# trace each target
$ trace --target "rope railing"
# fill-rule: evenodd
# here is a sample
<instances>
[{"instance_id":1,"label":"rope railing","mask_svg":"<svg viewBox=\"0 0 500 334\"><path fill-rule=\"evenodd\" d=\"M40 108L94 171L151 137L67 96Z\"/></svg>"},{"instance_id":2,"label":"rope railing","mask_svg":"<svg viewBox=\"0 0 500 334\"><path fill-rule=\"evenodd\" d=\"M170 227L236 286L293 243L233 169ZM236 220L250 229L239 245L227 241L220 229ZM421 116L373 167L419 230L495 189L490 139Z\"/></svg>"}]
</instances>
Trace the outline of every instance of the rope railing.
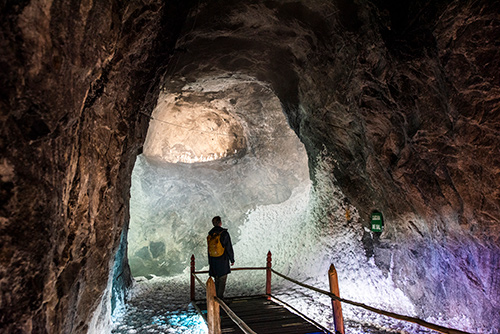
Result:
<instances>
[{"instance_id":1,"label":"rope railing","mask_svg":"<svg viewBox=\"0 0 500 334\"><path fill-rule=\"evenodd\" d=\"M192 276L199 282L202 287L206 290L206 286L205 285L197 275L196 274L198 273L193 273Z\"/></svg>"},{"instance_id":2,"label":"rope railing","mask_svg":"<svg viewBox=\"0 0 500 334\"><path fill-rule=\"evenodd\" d=\"M229 308L225 302L216 296L211 296L222 308L234 323L246 334L257 334L242 320ZM201 272L194 272L191 274L200 284L207 292L209 290L197 275L197 274L202 273L209 273L203 271ZM207 287L211 279L213 281L210 277L207 283ZM251 270L250 268L246 268L242 270ZM209 301L207 297L207 304ZM262 269L261 267L256 269ZM242 269L240 268L234 268L237 269ZM207 307L208 310L208 304Z\"/></svg>"},{"instance_id":3,"label":"rope railing","mask_svg":"<svg viewBox=\"0 0 500 334\"><path fill-rule=\"evenodd\" d=\"M253 270L265 270L268 268L266 267L242 267L238 268L231 268L231 271L236 271ZM210 272L208 271L196 271L193 273L198 274L207 274Z\"/></svg>"},{"instance_id":4,"label":"rope railing","mask_svg":"<svg viewBox=\"0 0 500 334\"><path fill-rule=\"evenodd\" d=\"M314 320L306 316L301 312L297 309L284 301L280 299L275 296L271 296L271 300L283 305L287 308L300 316L304 318L315 326L322 330L326 333L330 333L331 332L322 325L317 322Z\"/></svg>"},{"instance_id":5,"label":"rope railing","mask_svg":"<svg viewBox=\"0 0 500 334\"><path fill-rule=\"evenodd\" d=\"M273 273L293 283L303 287L328 296L332 299L355 306L360 307L373 312L379 314L391 317L396 319L405 321L417 324L424 327L435 330L442 333L449 334L470 334L470 333L458 330L445 327L427 322L418 318L406 316L383 310L379 309L357 302L341 298L330 292L325 291L298 281L288 277L278 272L273 269L270 269Z\"/></svg>"},{"instance_id":6,"label":"rope railing","mask_svg":"<svg viewBox=\"0 0 500 334\"><path fill-rule=\"evenodd\" d=\"M338 292L338 283L334 266L332 265L329 272L330 284L331 292L326 291L298 281L274 270L271 265L271 252L267 253L267 267L252 267L232 268L231 271L256 270L266 270L266 294L269 299L274 298L271 294L271 273L302 287L330 297L332 300L334 315L334 320L336 331L344 333L342 313L340 303L344 303L359 307L369 311L396 319L412 323L446 334L471 334L471 333L434 324L418 318L402 315L396 313L383 310L361 303L342 298ZM221 300L215 296L214 299L225 310L228 315L242 330L245 334L256 334ZM191 259L191 300L195 301L194 294L194 282L195 278L205 289L204 283L195 275L200 274L208 274L208 271L195 271L194 266L194 254ZM336 277L334 278L332 283L332 276ZM316 326L321 328L323 326Z\"/></svg>"},{"instance_id":7,"label":"rope railing","mask_svg":"<svg viewBox=\"0 0 500 334\"><path fill-rule=\"evenodd\" d=\"M228 307L220 298L216 297L215 298L216 302L217 301L234 323L236 323L241 330L246 334L257 334Z\"/></svg>"}]
</instances>

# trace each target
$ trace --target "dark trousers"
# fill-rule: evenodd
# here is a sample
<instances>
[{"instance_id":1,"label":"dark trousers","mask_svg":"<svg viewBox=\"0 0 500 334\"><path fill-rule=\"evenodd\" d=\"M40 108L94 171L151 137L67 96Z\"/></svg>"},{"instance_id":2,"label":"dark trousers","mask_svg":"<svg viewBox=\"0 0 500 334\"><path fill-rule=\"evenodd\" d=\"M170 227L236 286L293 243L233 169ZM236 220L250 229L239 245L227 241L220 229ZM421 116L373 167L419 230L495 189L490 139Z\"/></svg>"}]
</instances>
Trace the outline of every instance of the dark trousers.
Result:
<instances>
[{"instance_id":1,"label":"dark trousers","mask_svg":"<svg viewBox=\"0 0 500 334\"><path fill-rule=\"evenodd\" d=\"M216 294L218 298L222 299L224 294L227 279L227 275L225 275L218 277L216 275L215 279L215 282Z\"/></svg>"}]
</instances>

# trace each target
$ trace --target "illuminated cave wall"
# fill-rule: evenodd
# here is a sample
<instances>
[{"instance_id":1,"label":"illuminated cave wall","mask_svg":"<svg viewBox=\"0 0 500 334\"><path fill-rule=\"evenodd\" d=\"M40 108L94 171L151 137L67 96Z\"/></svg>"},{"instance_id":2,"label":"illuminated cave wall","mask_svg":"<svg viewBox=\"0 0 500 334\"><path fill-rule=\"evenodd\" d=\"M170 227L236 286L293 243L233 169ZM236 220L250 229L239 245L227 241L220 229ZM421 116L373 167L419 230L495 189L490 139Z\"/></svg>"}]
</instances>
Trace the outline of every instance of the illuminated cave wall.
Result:
<instances>
[{"instance_id":1,"label":"illuminated cave wall","mask_svg":"<svg viewBox=\"0 0 500 334\"><path fill-rule=\"evenodd\" d=\"M339 188L361 215L349 227L362 242L367 261L373 261L414 304L418 317L455 321L464 317L471 320L463 325L487 330L498 327L494 315L499 306L494 296L498 294L499 282L496 276L499 258L498 237L499 206L497 141L498 77L495 71L497 48L493 37L498 35L496 5L486 2L472 3L463 6L455 2L432 4L413 3L401 6L380 2L357 4L338 1L332 4L319 1L305 5L293 1L278 5L272 2L251 5L231 3L227 6L200 6L196 16L188 19L185 30L179 40L165 86L169 91L181 94L183 87L201 85L199 78L223 76L229 73L243 73L269 84L282 103L289 123L306 147L315 192L313 201L317 214L311 216L309 224L335 224L337 218L333 213L340 204L329 193ZM369 215L374 209L383 212L386 222L385 232L380 236L367 232ZM328 190L326 178L318 179L317 173L329 176L334 185ZM343 235L343 231L326 229L332 238ZM334 262L340 260L333 254L330 259ZM318 13L336 13L325 17Z\"/></svg>"},{"instance_id":2,"label":"illuminated cave wall","mask_svg":"<svg viewBox=\"0 0 500 334\"><path fill-rule=\"evenodd\" d=\"M419 318L469 319L465 329L496 333L499 321L499 175L499 4L493 1L409 1L405 2L367 1L224 1L219 2L195 1L112 4L105 2L80 3L27 1L0 5L2 85L0 107L2 111L1 172L2 192L0 325L4 331L86 333L94 315L93 329L107 318L114 255L118 252L122 230L128 227L128 205L132 168L145 137L149 119L161 91L174 95L203 78L239 75L251 77L268 87L280 101L289 125L305 146L315 197L317 224L332 222L336 204L329 201L328 187L339 187L361 217L350 225L363 245L367 261L372 261L414 304ZM379 238L365 231L369 213L376 208L386 216L386 229ZM126 260L122 257L115 274L127 284ZM340 230L322 229L334 239Z\"/></svg>"},{"instance_id":3,"label":"illuminated cave wall","mask_svg":"<svg viewBox=\"0 0 500 334\"><path fill-rule=\"evenodd\" d=\"M211 219L217 215L222 217L224 227L229 228L233 243L237 243L240 237L240 229L250 212L259 205L269 205L282 203L288 200L293 192L299 191L308 196L309 175L307 156L304 146L288 124L279 100L267 86L253 78L230 75L200 79L196 84L185 85L180 93L161 93L158 100L172 103L158 103L153 113L143 153L137 160L132 177L131 200L131 216L129 236L129 262L133 275L172 275L180 273L189 266L191 254L196 254L199 266L206 265L206 234L212 228Z\"/></svg>"}]
</instances>

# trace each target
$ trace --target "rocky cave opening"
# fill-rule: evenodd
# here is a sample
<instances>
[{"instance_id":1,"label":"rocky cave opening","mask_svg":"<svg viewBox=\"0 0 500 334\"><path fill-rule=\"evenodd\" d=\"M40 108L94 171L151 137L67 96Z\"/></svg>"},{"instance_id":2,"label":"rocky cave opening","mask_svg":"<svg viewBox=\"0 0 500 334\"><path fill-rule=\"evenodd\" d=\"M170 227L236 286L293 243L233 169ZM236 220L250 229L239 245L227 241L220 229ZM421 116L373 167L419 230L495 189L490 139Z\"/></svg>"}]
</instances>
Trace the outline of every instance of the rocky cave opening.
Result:
<instances>
[{"instance_id":1,"label":"rocky cave opening","mask_svg":"<svg viewBox=\"0 0 500 334\"><path fill-rule=\"evenodd\" d=\"M213 217L217 215L223 216L224 224L231 231L233 242L238 248L241 231L244 225L257 225L247 216L259 206L279 205L285 202L293 195L307 198L310 186L307 156L304 146L289 125L279 100L267 83L261 82L255 78L241 74L226 73L215 77L200 78L194 82L177 85L175 80L169 79L159 96L157 105L152 114L143 152L136 161L132 177L130 212L130 229L128 235L128 256L132 276L171 276L182 273L189 266L191 254L196 256L199 266L207 265L205 240ZM262 242L259 247L260 257L253 259L252 264L266 257ZM244 249L240 252L251 258L251 249ZM281 224L275 219L270 219L266 224Z\"/></svg>"},{"instance_id":2,"label":"rocky cave opening","mask_svg":"<svg viewBox=\"0 0 500 334\"><path fill-rule=\"evenodd\" d=\"M336 263L343 297L474 333L499 334L500 256L500 60L500 2L484 0L400 1L358 0L294 0L78 1L29 1L0 3L0 108L1 112L0 169L0 331L7 333L109 333L113 314L122 307L132 286L132 275L182 275L192 249L203 260L205 235L211 216L222 213L234 235L240 263L261 265L262 254L273 248L279 270L317 286L325 285L324 274L330 263ZM351 333L420 332L346 308L347 325ZM325 320L329 301L304 295L303 309ZM375 209L383 213L386 225L380 236L370 232L369 215ZM233 289L249 288L233 280ZM170 295L157 294L175 304Z\"/></svg>"}]
</instances>

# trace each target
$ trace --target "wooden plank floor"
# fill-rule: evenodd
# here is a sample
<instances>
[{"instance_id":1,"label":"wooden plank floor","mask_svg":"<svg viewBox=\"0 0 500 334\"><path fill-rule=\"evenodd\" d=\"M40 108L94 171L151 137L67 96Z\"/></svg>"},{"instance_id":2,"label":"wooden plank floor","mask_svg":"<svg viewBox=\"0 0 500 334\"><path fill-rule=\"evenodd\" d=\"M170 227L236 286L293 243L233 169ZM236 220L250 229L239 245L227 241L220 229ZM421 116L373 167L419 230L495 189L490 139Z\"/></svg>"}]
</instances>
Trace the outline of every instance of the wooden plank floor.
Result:
<instances>
[{"instance_id":1,"label":"wooden plank floor","mask_svg":"<svg viewBox=\"0 0 500 334\"><path fill-rule=\"evenodd\" d=\"M241 319L254 331L258 334L279 333L302 334L325 333L325 332L299 316L291 312L281 305L269 300L264 296L256 296L254 297L242 297L228 298L228 305L235 314ZM243 333L239 327L233 322L221 308L220 312L221 316L221 329L222 333ZM205 301L197 301L196 304L201 311L206 320L206 305Z\"/></svg>"}]
</instances>

